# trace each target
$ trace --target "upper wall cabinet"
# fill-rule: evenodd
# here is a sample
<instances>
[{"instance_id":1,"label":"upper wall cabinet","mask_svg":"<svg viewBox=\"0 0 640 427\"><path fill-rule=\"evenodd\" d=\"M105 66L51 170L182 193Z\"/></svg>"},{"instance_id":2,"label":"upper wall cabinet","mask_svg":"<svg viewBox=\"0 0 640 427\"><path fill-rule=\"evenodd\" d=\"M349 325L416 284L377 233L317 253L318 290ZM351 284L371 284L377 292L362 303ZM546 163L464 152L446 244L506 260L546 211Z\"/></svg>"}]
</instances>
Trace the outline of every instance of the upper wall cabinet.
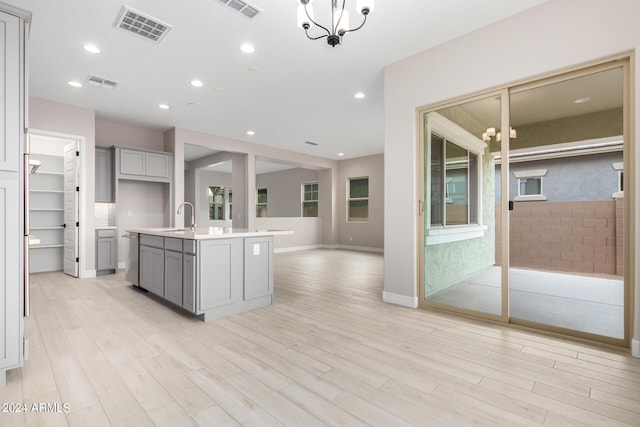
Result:
<instances>
[{"instance_id":1,"label":"upper wall cabinet","mask_svg":"<svg viewBox=\"0 0 640 427\"><path fill-rule=\"evenodd\" d=\"M168 153L145 151L121 148L117 148L116 156L119 161L118 173L118 177L122 179L142 180L146 181L169 182L171 177L171 162L172 154Z\"/></svg>"},{"instance_id":2,"label":"upper wall cabinet","mask_svg":"<svg viewBox=\"0 0 640 427\"><path fill-rule=\"evenodd\" d=\"M20 23L19 18L5 13L0 13L0 77L3 83L0 87L0 114L3 118L0 127L0 170L19 172L20 150L22 126L20 126L22 100L21 102L22 88L21 62L24 58L21 54L22 45Z\"/></svg>"},{"instance_id":3,"label":"upper wall cabinet","mask_svg":"<svg viewBox=\"0 0 640 427\"><path fill-rule=\"evenodd\" d=\"M102 148L96 147L95 152L95 202L114 203L115 201L114 168L114 150L110 148Z\"/></svg>"}]
</instances>

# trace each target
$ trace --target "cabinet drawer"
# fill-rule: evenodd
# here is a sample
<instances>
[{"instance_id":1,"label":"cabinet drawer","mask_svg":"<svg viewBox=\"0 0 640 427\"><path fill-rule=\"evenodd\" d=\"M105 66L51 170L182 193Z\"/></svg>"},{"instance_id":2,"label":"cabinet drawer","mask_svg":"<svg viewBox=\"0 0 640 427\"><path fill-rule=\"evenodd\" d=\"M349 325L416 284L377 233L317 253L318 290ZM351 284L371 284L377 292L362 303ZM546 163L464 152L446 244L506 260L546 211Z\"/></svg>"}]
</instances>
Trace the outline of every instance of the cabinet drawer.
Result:
<instances>
[{"instance_id":1,"label":"cabinet drawer","mask_svg":"<svg viewBox=\"0 0 640 427\"><path fill-rule=\"evenodd\" d=\"M164 238L165 249L180 252L182 252L183 249L182 244L183 239L165 237L167 238Z\"/></svg>"},{"instance_id":2,"label":"cabinet drawer","mask_svg":"<svg viewBox=\"0 0 640 427\"><path fill-rule=\"evenodd\" d=\"M97 229L97 237L100 238L109 238L116 237L116 230L114 229Z\"/></svg>"},{"instance_id":3,"label":"cabinet drawer","mask_svg":"<svg viewBox=\"0 0 640 427\"><path fill-rule=\"evenodd\" d=\"M197 242L196 240L184 239L183 242L183 249L184 253L195 254L196 254Z\"/></svg>"},{"instance_id":4,"label":"cabinet drawer","mask_svg":"<svg viewBox=\"0 0 640 427\"><path fill-rule=\"evenodd\" d=\"M143 234L140 237L140 245L155 247L160 249L164 248L164 238L160 236L147 235Z\"/></svg>"}]
</instances>

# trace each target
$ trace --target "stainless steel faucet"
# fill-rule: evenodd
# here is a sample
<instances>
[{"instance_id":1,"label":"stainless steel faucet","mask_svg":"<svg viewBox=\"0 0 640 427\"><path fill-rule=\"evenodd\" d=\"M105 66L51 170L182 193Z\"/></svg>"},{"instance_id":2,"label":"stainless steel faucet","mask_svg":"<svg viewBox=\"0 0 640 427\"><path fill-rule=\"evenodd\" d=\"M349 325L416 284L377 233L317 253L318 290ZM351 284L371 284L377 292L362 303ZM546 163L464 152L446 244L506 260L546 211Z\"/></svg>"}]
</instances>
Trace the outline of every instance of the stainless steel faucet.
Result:
<instances>
[{"instance_id":1,"label":"stainless steel faucet","mask_svg":"<svg viewBox=\"0 0 640 427\"><path fill-rule=\"evenodd\" d=\"M189 205L191 208L191 230L195 231L196 226L195 221L194 209L193 205L189 202L184 202L180 204L178 209L177 214L182 214L183 209L185 205Z\"/></svg>"}]
</instances>

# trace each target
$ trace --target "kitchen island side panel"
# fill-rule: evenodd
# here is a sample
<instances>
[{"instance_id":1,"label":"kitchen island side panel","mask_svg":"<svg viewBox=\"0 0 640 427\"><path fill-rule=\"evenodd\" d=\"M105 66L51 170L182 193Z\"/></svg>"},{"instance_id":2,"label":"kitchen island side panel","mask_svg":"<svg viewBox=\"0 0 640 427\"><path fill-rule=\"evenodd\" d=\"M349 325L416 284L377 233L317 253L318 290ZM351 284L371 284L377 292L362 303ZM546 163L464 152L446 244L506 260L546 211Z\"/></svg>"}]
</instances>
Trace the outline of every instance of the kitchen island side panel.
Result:
<instances>
[{"instance_id":1,"label":"kitchen island side panel","mask_svg":"<svg viewBox=\"0 0 640 427\"><path fill-rule=\"evenodd\" d=\"M200 277L198 281L199 291L198 312L201 313L214 308L235 303L241 300L242 296L243 272L243 239L214 239L199 241L198 260Z\"/></svg>"}]
</instances>

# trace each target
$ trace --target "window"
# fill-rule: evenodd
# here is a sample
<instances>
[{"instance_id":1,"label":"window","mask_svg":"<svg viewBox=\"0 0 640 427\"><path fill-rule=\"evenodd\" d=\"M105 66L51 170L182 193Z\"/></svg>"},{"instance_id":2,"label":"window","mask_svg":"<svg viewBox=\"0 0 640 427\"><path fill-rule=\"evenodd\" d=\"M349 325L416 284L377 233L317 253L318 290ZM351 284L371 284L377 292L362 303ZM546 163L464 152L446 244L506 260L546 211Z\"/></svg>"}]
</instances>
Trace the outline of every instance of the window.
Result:
<instances>
[{"instance_id":1,"label":"window","mask_svg":"<svg viewBox=\"0 0 640 427\"><path fill-rule=\"evenodd\" d=\"M547 200L543 193L543 177L547 172L546 168L537 170L516 171L514 174L518 181L518 195L515 199L516 201Z\"/></svg>"},{"instance_id":2,"label":"window","mask_svg":"<svg viewBox=\"0 0 640 427\"><path fill-rule=\"evenodd\" d=\"M224 220L224 187L210 186L208 189L209 212L209 216L210 220Z\"/></svg>"},{"instance_id":3,"label":"window","mask_svg":"<svg viewBox=\"0 0 640 427\"><path fill-rule=\"evenodd\" d=\"M624 196L624 169L623 162L616 162L612 164L613 168L617 172L618 176L618 188L616 192L611 196L614 198L619 198Z\"/></svg>"},{"instance_id":4,"label":"window","mask_svg":"<svg viewBox=\"0 0 640 427\"><path fill-rule=\"evenodd\" d=\"M478 182L478 155L437 134L431 133L431 188L430 225L435 226L449 226L473 224L478 224L477 214L478 210L477 192Z\"/></svg>"},{"instance_id":5,"label":"window","mask_svg":"<svg viewBox=\"0 0 640 427\"><path fill-rule=\"evenodd\" d=\"M302 183L302 217L318 217L318 185L317 181L312 183Z\"/></svg>"},{"instance_id":6,"label":"window","mask_svg":"<svg viewBox=\"0 0 640 427\"><path fill-rule=\"evenodd\" d=\"M259 188L257 190L256 217L267 217L267 188Z\"/></svg>"},{"instance_id":7,"label":"window","mask_svg":"<svg viewBox=\"0 0 640 427\"><path fill-rule=\"evenodd\" d=\"M347 183L348 187L347 189L348 193L347 208L347 220L350 222L367 222L368 220L369 183L369 177L361 177L359 178L349 178Z\"/></svg>"}]
</instances>

